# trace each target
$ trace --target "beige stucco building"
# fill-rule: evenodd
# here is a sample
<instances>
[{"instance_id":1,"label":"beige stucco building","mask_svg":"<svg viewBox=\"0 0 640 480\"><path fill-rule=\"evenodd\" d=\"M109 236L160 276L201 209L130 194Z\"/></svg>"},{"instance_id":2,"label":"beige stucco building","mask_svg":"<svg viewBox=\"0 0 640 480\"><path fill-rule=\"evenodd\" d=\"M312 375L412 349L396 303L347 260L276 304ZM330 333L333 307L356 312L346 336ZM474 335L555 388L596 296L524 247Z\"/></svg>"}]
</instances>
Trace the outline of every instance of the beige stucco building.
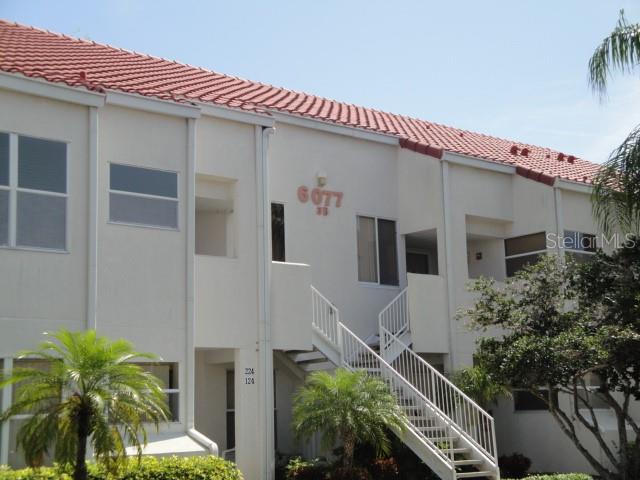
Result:
<instances>
[{"instance_id":1,"label":"beige stucco building","mask_svg":"<svg viewBox=\"0 0 640 480\"><path fill-rule=\"evenodd\" d=\"M140 350L160 354L163 363L151 366L165 381L174 419L148 446L147 454L217 454L236 459L247 480L272 478L276 454L318 454L315 446L298 443L289 430L292 396L310 370L361 367L388 380L414 418L405 442L443 478L474 477L454 473L460 464L475 466L479 476L496 474L496 454L520 452L532 457L534 470L590 470L546 412L523 395L501 402L491 416L463 397L441 374L472 364L476 337L454 318L457 309L473 302L467 282L482 275L502 281L543 252L566 253L548 243L549 235L597 234L591 214L589 179L598 167L566 154L367 110L334 115L337 103L324 100L309 114L316 97L277 103L291 92L3 22L0 41L12 54L0 60L0 353L5 369L15 365L18 350L35 347L44 331L94 329L104 336L128 338ZM14 449L19 417L1 427L0 463L21 464L21 454ZM191 93L174 77L176 68L192 82ZM248 101L234 82L245 82L255 95ZM2 406L12 401L11 389L4 389ZM428 139L432 129L441 135L441 143ZM441 448L442 438L449 438L455 449ZM207 86L223 78L223 86Z\"/></svg>"}]
</instances>

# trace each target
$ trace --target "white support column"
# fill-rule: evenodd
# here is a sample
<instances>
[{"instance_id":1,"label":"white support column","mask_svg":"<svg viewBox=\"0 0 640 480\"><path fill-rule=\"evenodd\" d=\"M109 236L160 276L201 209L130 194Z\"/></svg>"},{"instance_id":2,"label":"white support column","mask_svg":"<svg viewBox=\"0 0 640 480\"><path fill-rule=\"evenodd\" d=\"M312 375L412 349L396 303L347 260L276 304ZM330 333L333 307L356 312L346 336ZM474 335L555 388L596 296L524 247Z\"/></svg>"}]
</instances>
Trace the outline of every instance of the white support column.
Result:
<instances>
[{"instance_id":1,"label":"white support column","mask_svg":"<svg viewBox=\"0 0 640 480\"><path fill-rule=\"evenodd\" d=\"M455 365L454 358L454 333L454 320L452 317L456 309L454 293L453 258L453 247L451 210L450 189L450 179L449 162L442 158L442 181L444 233L445 258L446 268L447 294L448 339L448 347L449 351L448 360L448 368L449 372L453 371Z\"/></svg>"},{"instance_id":2,"label":"white support column","mask_svg":"<svg viewBox=\"0 0 640 480\"><path fill-rule=\"evenodd\" d=\"M189 117L186 121L187 127L187 152L186 187L184 195L187 212L185 216L186 246L186 339L185 365L186 369L185 412L186 426L187 430L194 429L195 425L195 312L194 308L195 302L195 280L194 276L195 248L195 179L196 143L196 120Z\"/></svg>"},{"instance_id":3,"label":"white support column","mask_svg":"<svg viewBox=\"0 0 640 480\"><path fill-rule=\"evenodd\" d=\"M5 421L0 427L0 465L4 465L8 464L10 433L10 421ZM12 397L12 385L7 385L2 391L2 411L6 410L11 403ZM13 368L13 358L4 358L3 369L5 372Z\"/></svg>"},{"instance_id":4,"label":"white support column","mask_svg":"<svg viewBox=\"0 0 640 480\"><path fill-rule=\"evenodd\" d=\"M263 430L261 422L261 398L260 386L261 380L257 375L261 354L256 348L247 347L235 349L234 354L235 388L235 438L236 462L245 479L263 480L264 467L263 462Z\"/></svg>"},{"instance_id":5,"label":"white support column","mask_svg":"<svg viewBox=\"0 0 640 480\"><path fill-rule=\"evenodd\" d=\"M98 246L98 223L99 179L98 150L98 107L89 107L89 136L88 149L89 171L88 194L88 268L87 291L87 329L97 329L97 304L98 288L97 284L98 280L97 264Z\"/></svg>"},{"instance_id":6,"label":"white support column","mask_svg":"<svg viewBox=\"0 0 640 480\"><path fill-rule=\"evenodd\" d=\"M257 369L258 403L259 407L258 424L260 471L259 479L268 480L273 479L275 467L274 429L273 374L273 351L271 337L271 317L270 313L271 283L271 268L270 207L268 187L268 164L267 159L269 135L274 132L273 128L265 128L261 126L255 126L256 162L257 221L258 266L258 362ZM248 478L254 477L245 473Z\"/></svg>"}]
</instances>

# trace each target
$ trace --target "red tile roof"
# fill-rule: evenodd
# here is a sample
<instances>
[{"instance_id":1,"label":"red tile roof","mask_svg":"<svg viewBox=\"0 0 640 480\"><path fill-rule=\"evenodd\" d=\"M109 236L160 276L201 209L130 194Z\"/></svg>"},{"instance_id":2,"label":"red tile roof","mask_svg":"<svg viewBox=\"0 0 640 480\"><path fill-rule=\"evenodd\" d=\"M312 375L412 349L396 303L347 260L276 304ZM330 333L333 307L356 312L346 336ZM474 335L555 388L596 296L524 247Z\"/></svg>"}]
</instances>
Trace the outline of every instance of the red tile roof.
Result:
<instances>
[{"instance_id":1,"label":"red tile roof","mask_svg":"<svg viewBox=\"0 0 640 480\"><path fill-rule=\"evenodd\" d=\"M507 140L396 114L388 113L242 79L171 61L0 20L0 70L96 90L114 90L180 102L191 101L208 102L233 108L257 111L273 110L341 125L397 136L401 147L440 157L446 151L481 158L516 167L519 174L549 184L557 177L574 181L589 183L600 166L590 162L549 149Z\"/></svg>"}]
</instances>

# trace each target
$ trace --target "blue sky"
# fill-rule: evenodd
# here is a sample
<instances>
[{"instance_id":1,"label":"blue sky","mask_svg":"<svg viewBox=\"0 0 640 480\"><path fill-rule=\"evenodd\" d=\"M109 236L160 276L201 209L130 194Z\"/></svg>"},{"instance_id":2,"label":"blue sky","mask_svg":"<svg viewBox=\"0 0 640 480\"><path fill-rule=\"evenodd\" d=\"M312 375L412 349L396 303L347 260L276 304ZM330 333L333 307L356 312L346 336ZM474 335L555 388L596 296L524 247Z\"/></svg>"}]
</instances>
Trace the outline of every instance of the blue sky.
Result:
<instances>
[{"instance_id":1,"label":"blue sky","mask_svg":"<svg viewBox=\"0 0 640 480\"><path fill-rule=\"evenodd\" d=\"M136 1L0 0L0 17L56 31L192 64L229 74L494 135L551 147L601 163L634 126L640 123L640 77L617 77L604 104L591 94L587 84L587 62L595 46L613 29L620 8L625 8L629 20L640 21L639 1L589 0L495 0L420 1L342 0L232 1L154 0Z\"/></svg>"}]
</instances>

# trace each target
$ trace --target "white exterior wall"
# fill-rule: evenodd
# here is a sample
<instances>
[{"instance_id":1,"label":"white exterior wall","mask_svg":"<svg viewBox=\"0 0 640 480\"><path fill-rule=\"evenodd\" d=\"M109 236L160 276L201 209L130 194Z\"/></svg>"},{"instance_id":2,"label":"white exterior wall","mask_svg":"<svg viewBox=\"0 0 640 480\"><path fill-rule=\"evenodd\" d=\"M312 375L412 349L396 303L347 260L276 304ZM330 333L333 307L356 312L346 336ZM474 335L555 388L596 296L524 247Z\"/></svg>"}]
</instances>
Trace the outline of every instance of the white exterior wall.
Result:
<instances>
[{"instance_id":1,"label":"white exterior wall","mask_svg":"<svg viewBox=\"0 0 640 480\"><path fill-rule=\"evenodd\" d=\"M67 164L68 178L68 230L67 245L68 253L49 252L0 248L0 356L13 356L17 351L34 348L42 339L42 331L54 331L62 327L75 330L85 328L86 324L87 246L87 206L89 109L82 106L0 90L0 131L18 133L52 140L68 142Z\"/></svg>"},{"instance_id":2,"label":"white exterior wall","mask_svg":"<svg viewBox=\"0 0 640 480\"><path fill-rule=\"evenodd\" d=\"M270 201L284 203L285 209L286 261L311 265L311 283L340 309L342 321L358 335L365 338L377 332L377 317L379 312L399 291L398 287L369 285L358 282L356 223L356 215L374 216L398 220L397 172L397 147L325 132L279 123L270 144ZM327 216L318 216L311 201L302 204L297 197L298 186L316 187L316 176L319 172L327 175L327 190L343 192L342 206L338 209L332 202ZM404 253L399 251L399 258L404 258ZM401 271L400 282L404 281Z\"/></svg>"},{"instance_id":3,"label":"white exterior wall","mask_svg":"<svg viewBox=\"0 0 640 480\"><path fill-rule=\"evenodd\" d=\"M219 348L234 348L254 346L257 340L258 296L257 271L258 265L257 250L256 201L257 203L255 163L256 153L254 126L207 117L202 117L197 122L196 145L196 175L233 182L234 238L234 254L231 258L216 256L196 255L196 347Z\"/></svg>"}]
</instances>

